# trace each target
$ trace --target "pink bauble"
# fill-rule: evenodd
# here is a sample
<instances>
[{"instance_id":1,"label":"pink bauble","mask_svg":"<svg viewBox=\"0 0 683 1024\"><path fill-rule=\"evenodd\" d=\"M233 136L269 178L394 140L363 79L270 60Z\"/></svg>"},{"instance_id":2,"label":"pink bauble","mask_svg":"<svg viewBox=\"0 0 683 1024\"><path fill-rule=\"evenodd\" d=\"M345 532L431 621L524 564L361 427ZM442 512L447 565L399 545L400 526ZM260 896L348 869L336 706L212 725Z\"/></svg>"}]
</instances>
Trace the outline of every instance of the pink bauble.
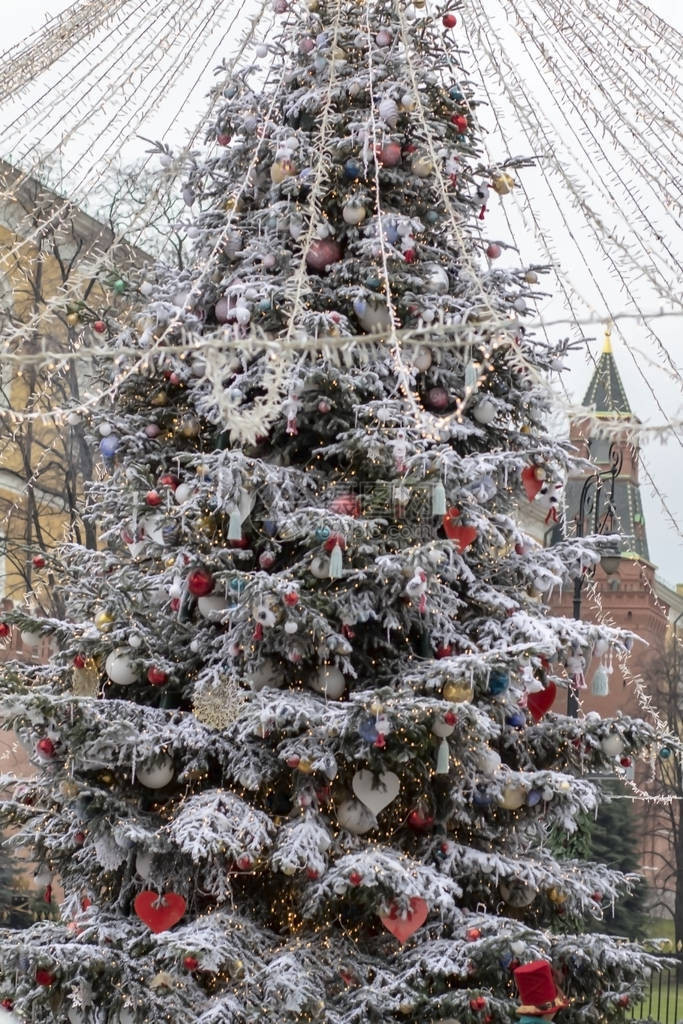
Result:
<instances>
[{"instance_id":1,"label":"pink bauble","mask_svg":"<svg viewBox=\"0 0 683 1024\"><path fill-rule=\"evenodd\" d=\"M319 412L324 415L331 411L331 406L329 402L322 398L319 402L317 407Z\"/></svg>"},{"instance_id":2,"label":"pink bauble","mask_svg":"<svg viewBox=\"0 0 683 1024\"><path fill-rule=\"evenodd\" d=\"M376 42L379 47L385 47L390 45L392 41L392 33L387 29L382 29L377 33L376 38Z\"/></svg>"},{"instance_id":3,"label":"pink bauble","mask_svg":"<svg viewBox=\"0 0 683 1024\"><path fill-rule=\"evenodd\" d=\"M495 260L501 256L502 250L500 246L495 243L490 243L486 250L486 254L491 260Z\"/></svg>"},{"instance_id":4,"label":"pink bauble","mask_svg":"<svg viewBox=\"0 0 683 1024\"><path fill-rule=\"evenodd\" d=\"M161 432L161 428L157 424L151 423L146 426L144 431L147 437L152 438L156 438Z\"/></svg>"},{"instance_id":5,"label":"pink bauble","mask_svg":"<svg viewBox=\"0 0 683 1024\"><path fill-rule=\"evenodd\" d=\"M395 142L390 142L383 146L380 151L378 157L378 161L382 166L389 167L394 167L400 164L401 160L401 147L399 143Z\"/></svg>"},{"instance_id":6,"label":"pink bauble","mask_svg":"<svg viewBox=\"0 0 683 1024\"><path fill-rule=\"evenodd\" d=\"M286 0L274 0L272 7L274 13L278 14L282 14L287 11L288 7Z\"/></svg>"},{"instance_id":7,"label":"pink bauble","mask_svg":"<svg viewBox=\"0 0 683 1024\"><path fill-rule=\"evenodd\" d=\"M318 271L326 271L329 266L339 261L342 257L341 245L332 239L328 238L326 239L319 239L312 242L306 256L306 262L309 268Z\"/></svg>"},{"instance_id":8,"label":"pink bauble","mask_svg":"<svg viewBox=\"0 0 683 1024\"><path fill-rule=\"evenodd\" d=\"M216 303L214 313L218 323L226 323L229 317L229 310L228 301L226 298L222 298Z\"/></svg>"},{"instance_id":9,"label":"pink bauble","mask_svg":"<svg viewBox=\"0 0 683 1024\"><path fill-rule=\"evenodd\" d=\"M430 389L427 395L427 400L429 405L433 410L440 411L445 409L449 403L449 397L447 391L441 387L435 387Z\"/></svg>"},{"instance_id":10,"label":"pink bauble","mask_svg":"<svg viewBox=\"0 0 683 1024\"><path fill-rule=\"evenodd\" d=\"M262 262L263 267L267 269L273 269L276 265L276 258L274 254L270 253L264 255Z\"/></svg>"},{"instance_id":11,"label":"pink bauble","mask_svg":"<svg viewBox=\"0 0 683 1024\"><path fill-rule=\"evenodd\" d=\"M267 570L271 568L275 562L275 556L273 552L269 551L263 551L259 557L259 565L262 569Z\"/></svg>"},{"instance_id":12,"label":"pink bauble","mask_svg":"<svg viewBox=\"0 0 683 1024\"><path fill-rule=\"evenodd\" d=\"M299 51L304 54L310 53L315 47L315 42L311 37L305 37L300 40L299 45Z\"/></svg>"}]
</instances>

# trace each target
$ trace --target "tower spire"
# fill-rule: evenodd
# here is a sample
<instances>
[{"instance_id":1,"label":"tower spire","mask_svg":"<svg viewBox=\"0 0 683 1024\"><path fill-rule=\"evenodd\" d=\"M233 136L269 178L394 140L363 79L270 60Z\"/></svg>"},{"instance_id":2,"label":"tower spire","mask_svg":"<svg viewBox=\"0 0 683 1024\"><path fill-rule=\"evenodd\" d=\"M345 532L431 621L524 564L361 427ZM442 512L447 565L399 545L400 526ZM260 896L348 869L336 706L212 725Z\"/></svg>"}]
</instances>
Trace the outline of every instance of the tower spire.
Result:
<instances>
[{"instance_id":1,"label":"tower spire","mask_svg":"<svg viewBox=\"0 0 683 1024\"><path fill-rule=\"evenodd\" d=\"M583 406L594 408L596 415L604 417L629 418L633 415L613 354L611 336L612 326L609 322L606 327L602 351L594 373L582 402Z\"/></svg>"}]
</instances>

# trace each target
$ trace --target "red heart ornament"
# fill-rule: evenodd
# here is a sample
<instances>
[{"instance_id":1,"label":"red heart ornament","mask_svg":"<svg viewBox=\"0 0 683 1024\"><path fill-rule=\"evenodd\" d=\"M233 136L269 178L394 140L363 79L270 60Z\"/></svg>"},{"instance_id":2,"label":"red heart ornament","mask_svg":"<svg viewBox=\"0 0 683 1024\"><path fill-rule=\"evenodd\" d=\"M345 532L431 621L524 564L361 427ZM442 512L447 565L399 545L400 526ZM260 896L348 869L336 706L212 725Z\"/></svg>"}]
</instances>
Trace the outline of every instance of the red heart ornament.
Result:
<instances>
[{"instance_id":1,"label":"red heart ornament","mask_svg":"<svg viewBox=\"0 0 683 1024\"><path fill-rule=\"evenodd\" d=\"M447 537L456 541L456 544L460 554L478 537L478 531L474 526L461 525L457 518L460 516L460 510L456 508L451 508L446 513L443 520L443 527Z\"/></svg>"},{"instance_id":2,"label":"red heart ornament","mask_svg":"<svg viewBox=\"0 0 683 1024\"><path fill-rule=\"evenodd\" d=\"M140 893L135 899L134 908L137 915L150 929L154 933L160 933L173 927L184 915L186 908L186 900L178 894L172 892L161 894L147 890Z\"/></svg>"},{"instance_id":3,"label":"red heart ornament","mask_svg":"<svg viewBox=\"0 0 683 1024\"><path fill-rule=\"evenodd\" d=\"M532 502L540 491L543 485L543 480L539 479L536 474L536 467L530 466L524 469L521 474L522 482L529 501Z\"/></svg>"},{"instance_id":4,"label":"red heart ornament","mask_svg":"<svg viewBox=\"0 0 683 1024\"><path fill-rule=\"evenodd\" d=\"M429 912L429 907L426 901L418 897L413 897L410 901L410 910L403 915L397 904L392 904L388 915L379 915L384 926L400 943L404 943L414 932L418 930L425 921Z\"/></svg>"},{"instance_id":5,"label":"red heart ornament","mask_svg":"<svg viewBox=\"0 0 683 1024\"><path fill-rule=\"evenodd\" d=\"M527 707L533 718L534 722L538 723L544 715L551 707L556 696L557 690L555 683L551 681L543 690L528 694L527 699Z\"/></svg>"}]
</instances>

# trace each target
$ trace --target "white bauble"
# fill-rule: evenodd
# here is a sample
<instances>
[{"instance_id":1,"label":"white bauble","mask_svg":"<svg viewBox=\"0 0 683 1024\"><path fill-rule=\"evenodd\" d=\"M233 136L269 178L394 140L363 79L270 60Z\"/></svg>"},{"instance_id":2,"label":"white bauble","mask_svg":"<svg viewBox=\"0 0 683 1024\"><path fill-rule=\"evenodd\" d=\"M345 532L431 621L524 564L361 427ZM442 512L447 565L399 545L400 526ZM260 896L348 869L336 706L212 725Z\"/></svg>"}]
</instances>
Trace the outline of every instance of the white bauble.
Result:
<instances>
[{"instance_id":1,"label":"white bauble","mask_svg":"<svg viewBox=\"0 0 683 1024\"><path fill-rule=\"evenodd\" d=\"M431 351L427 348L423 346L417 349L412 359L412 361L416 368L421 371L426 371L432 365L433 359Z\"/></svg>"},{"instance_id":2,"label":"white bauble","mask_svg":"<svg viewBox=\"0 0 683 1024\"><path fill-rule=\"evenodd\" d=\"M152 875L153 859L151 852L144 850L139 850L136 855L135 864L135 870L140 877L146 880L150 879Z\"/></svg>"},{"instance_id":3,"label":"white bauble","mask_svg":"<svg viewBox=\"0 0 683 1024\"><path fill-rule=\"evenodd\" d=\"M366 210L361 200L357 199L351 199L343 206L342 215L345 223L354 226L363 222L366 217Z\"/></svg>"},{"instance_id":4,"label":"white bauble","mask_svg":"<svg viewBox=\"0 0 683 1024\"><path fill-rule=\"evenodd\" d=\"M35 648L40 644L41 636L39 633L27 629L21 631L21 640L24 647Z\"/></svg>"},{"instance_id":5,"label":"white bauble","mask_svg":"<svg viewBox=\"0 0 683 1024\"><path fill-rule=\"evenodd\" d=\"M385 300L371 298L354 303L354 309L359 322L364 331L371 334L378 333L390 329L393 321L391 312L387 305Z\"/></svg>"},{"instance_id":6,"label":"white bauble","mask_svg":"<svg viewBox=\"0 0 683 1024\"><path fill-rule=\"evenodd\" d=\"M152 295L154 291L154 286L151 282L143 281L140 286L140 291L143 296L148 297Z\"/></svg>"},{"instance_id":7,"label":"white bauble","mask_svg":"<svg viewBox=\"0 0 683 1024\"><path fill-rule=\"evenodd\" d=\"M432 732L436 737L445 738L452 734L455 728L455 724L450 724L442 718L439 718L434 721L432 725Z\"/></svg>"},{"instance_id":8,"label":"white bauble","mask_svg":"<svg viewBox=\"0 0 683 1024\"><path fill-rule=\"evenodd\" d=\"M311 574L317 579L325 579L329 578L329 558L322 556L318 556L312 559L310 568Z\"/></svg>"},{"instance_id":9,"label":"white bauble","mask_svg":"<svg viewBox=\"0 0 683 1024\"><path fill-rule=\"evenodd\" d=\"M79 414L75 412L70 412L67 417L67 423L71 426L77 426L82 422L82 418Z\"/></svg>"},{"instance_id":10,"label":"white bauble","mask_svg":"<svg viewBox=\"0 0 683 1024\"><path fill-rule=\"evenodd\" d=\"M405 111L411 112L415 110L416 106L416 101L414 95L411 93L407 92L401 96L401 105Z\"/></svg>"},{"instance_id":11,"label":"white bauble","mask_svg":"<svg viewBox=\"0 0 683 1024\"><path fill-rule=\"evenodd\" d=\"M265 659L262 664L247 676L247 681L251 689L256 692L261 690L266 687L275 688L279 688L283 682L282 673L276 663L271 660Z\"/></svg>"},{"instance_id":12,"label":"white bauble","mask_svg":"<svg viewBox=\"0 0 683 1024\"><path fill-rule=\"evenodd\" d=\"M601 748L603 752L609 756L617 756L623 753L625 746L623 741L617 733L612 733L601 740Z\"/></svg>"},{"instance_id":13,"label":"white bauble","mask_svg":"<svg viewBox=\"0 0 683 1024\"><path fill-rule=\"evenodd\" d=\"M174 498L178 504L182 504L191 499L194 495L194 487L188 483L182 483L175 489Z\"/></svg>"},{"instance_id":14,"label":"white bauble","mask_svg":"<svg viewBox=\"0 0 683 1024\"><path fill-rule=\"evenodd\" d=\"M508 783L503 789L498 800L499 805L505 809L514 810L518 809L525 804L527 794L525 788L518 783Z\"/></svg>"},{"instance_id":15,"label":"white bauble","mask_svg":"<svg viewBox=\"0 0 683 1024\"><path fill-rule=\"evenodd\" d=\"M292 620L287 620L284 625L285 632L291 635L295 634L298 630L298 625L296 621Z\"/></svg>"},{"instance_id":16,"label":"white bauble","mask_svg":"<svg viewBox=\"0 0 683 1024\"><path fill-rule=\"evenodd\" d=\"M417 177L424 178L428 177L433 171L433 164L429 155L425 153L416 153L411 162L411 170Z\"/></svg>"},{"instance_id":17,"label":"white bauble","mask_svg":"<svg viewBox=\"0 0 683 1024\"><path fill-rule=\"evenodd\" d=\"M525 907L531 904L536 896L536 891L532 886L519 882L512 882L501 881L499 887L502 898L510 905L517 908ZM520 953L524 952L525 948L524 943L511 943L511 950L516 953L515 945L521 945Z\"/></svg>"},{"instance_id":18,"label":"white bauble","mask_svg":"<svg viewBox=\"0 0 683 1024\"><path fill-rule=\"evenodd\" d=\"M136 769L136 777L138 782L147 788L154 789L160 789L165 787L173 779L174 773L174 764L171 758L164 756L160 759L156 759L147 763Z\"/></svg>"},{"instance_id":19,"label":"white bauble","mask_svg":"<svg viewBox=\"0 0 683 1024\"><path fill-rule=\"evenodd\" d=\"M384 98L379 105L379 114L382 120L391 128L395 127L399 112L398 106L394 100L390 98Z\"/></svg>"},{"instance_id":20,"label":"white bauble","mask_svg":"<svg viewBox=\"0 0 683 1024\"><path fill-rule=\"evenodd\" d=\"M526 302L523 297L519 297L513 301L513 308L518 312L522 314L526 312L527 308Z\"/></svg>"},{"instance_id":21,"label":"white bauble","mask_svg":"<svg viewBox=\"0 0 683 1024\"><path fill-rule=\"evenodd\" d=\"M197 608L201 615L211 621L217 621L229 607L228 601L222 596L218 594L212 594L203 597L199 597L197 601Z\"/></svg>"},{"instance_id":22,"label":"white bauble","mask_svg":"<svg viewBox=\"0 0 683 1024\"><path fill-rule=\"evenodd\" d=\"M322 667L318 672L309 682L312 689L330 699L339 699L343 694L346 688L346 681L341 671L334 665L327 665Z\"/></svg>"},{"instance_id":23,"label":"white bauble","mask_svg":"<svg viewBox=\"0 0 683 1024\"><path fill-rule=\"evenodd\" d=\"M436 294L445 294L449 288L449 278L447 272L440 264L433 262L428 262L423 265L425 277L425 287L428 292Z\"/></svg>"},{"instance_id":24,"label":"white bauble","mask_svg":"<svg viewBox=\"0 0 683 1024\"><path fill-rule=\"evenodd\" d=\"M51 870L46 866L41 866L35 871L33 878L34 884L39 888L44 888L52 883L53 876Z\"/></svg>"},{"instance_id":25,"label":"white bauble","mask_svg":"<svg viewBox=\"0 0 683 1024\"><path fill-rule=\"evenodd\" d=\"M108 436L112 433L113 429L112 424L105 422L100 424L98 429L101 436L104 437Z\"/></svg>"},{"instance_id":26,"label":"white bauble","mask_svg":"<svg viewBox=\"0 0 683 1024\"><path fill-rule=\"evenodd\" d=\"M479 423L483 425L488 425L495 419L496 413L496 405L488 398L482 398L474 407L472 411L473 418Z\"/></svg>"},{"instance_id":27,"label":"white bauble","mask_svg":"<svg viewBox=\"0 0 683 1024\"><path fill-rule=\"evenodd\" d=\"M483 774L492 777L499 771L501 763L501 758L497 751L487 748L478 753L475 758L477 766Z\"/></svg>"},{"instance_id":28,"label":"white bauble","mask_svg":"<svg viewBox=\"0 0 683 1024\"><path fill-rule=\"evenodd\" d=\"M377 827L377 821L374 815L357 799L351 798L340 803L336 808L336 817L340 826L355 835L361 835Z\"/></svg>"},{"instance_id":29,"label":"white bauble","mask_svg":"<svg viewBox=\"0 0 683 1024\"><path fill-rule=\"evenodd\" d=\"M126 686L131 685L140 680L140 674L128 650L124 648L119 648L111 652L107 657L105 663L105 670L107 675L111 682L117 685Z\"/></svg>"}]
</instances>

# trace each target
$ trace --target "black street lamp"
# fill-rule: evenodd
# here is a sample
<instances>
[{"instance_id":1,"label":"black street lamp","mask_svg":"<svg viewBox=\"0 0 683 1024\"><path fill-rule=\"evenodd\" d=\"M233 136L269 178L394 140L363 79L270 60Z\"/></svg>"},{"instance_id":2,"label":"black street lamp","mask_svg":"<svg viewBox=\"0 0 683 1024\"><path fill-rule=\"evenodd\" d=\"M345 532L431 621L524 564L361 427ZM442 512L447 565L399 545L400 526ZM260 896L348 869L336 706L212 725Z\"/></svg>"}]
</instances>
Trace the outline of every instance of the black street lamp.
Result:
<instances>
[{"instance_id":1,"label":"black street lamp","mask_svg":"<svg viewBox=\"0 0 683 1024\"><path fill-rule=\"evenodd\" d=\"M613 533L616 513L614 504L615 484L623 465L623 445L612 441L609 448L608 457L609 468L597 471L586 478L582 487L576 519L576 537L586 536L586 521L592 521L592 534L597 535ZM601 554L601 565L608 576L618 571L620 560L619 550ZM580 620L584 574L580 573L574 582L573 605L573 618ZM567 696L567 716L577 717L579 708L578 694L575 685L569 682ZM605 495L607 481L609 484L609 493Z\"/></svg>"}]
</instances>

